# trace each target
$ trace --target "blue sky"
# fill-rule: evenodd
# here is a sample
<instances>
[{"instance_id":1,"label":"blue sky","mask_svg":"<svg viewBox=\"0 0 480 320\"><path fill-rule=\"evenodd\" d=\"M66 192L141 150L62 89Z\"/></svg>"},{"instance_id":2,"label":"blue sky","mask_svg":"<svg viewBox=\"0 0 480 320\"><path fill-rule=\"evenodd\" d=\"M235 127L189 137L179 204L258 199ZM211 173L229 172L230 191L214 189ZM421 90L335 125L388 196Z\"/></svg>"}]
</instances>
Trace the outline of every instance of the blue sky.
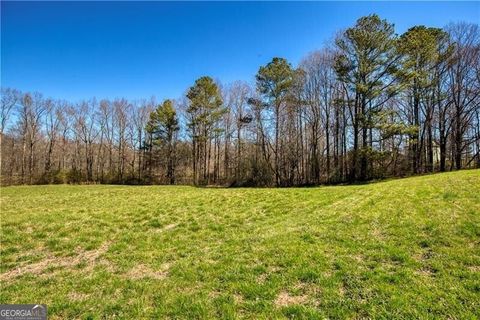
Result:
<instances>
[{"instance_id":1,"label":"blue sky","mask_svg":"<svg viewBox=\"0 0 480 320\"><path fill-rule=\"evenodd\" d=\"M49 97L67 99L75 101L95 96L99 98L125 97L130 99L147 98L153 95L160 99L179 97L199 76L208 75L225 83L237 80L252 81L259 66L269 62L273 56L285 57L295 65L309 52L319 48L339 30L351 26L359 16L375 13L395 24L398 34L417 24L441 27L452 21L480 22L480 2L245 2L9 2L1 1L1 78L2 86L12 87L25 91L39 91Z\"/></svg>"}]
</instances>

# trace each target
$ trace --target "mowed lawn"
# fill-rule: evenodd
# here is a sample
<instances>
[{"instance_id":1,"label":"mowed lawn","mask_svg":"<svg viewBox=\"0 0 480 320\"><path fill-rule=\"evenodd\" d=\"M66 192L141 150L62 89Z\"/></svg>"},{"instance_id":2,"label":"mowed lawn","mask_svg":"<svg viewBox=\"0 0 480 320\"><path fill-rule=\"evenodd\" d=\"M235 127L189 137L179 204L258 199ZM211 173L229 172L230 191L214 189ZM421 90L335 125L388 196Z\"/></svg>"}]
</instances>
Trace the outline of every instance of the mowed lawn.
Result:
<instances>
[{"instance_id":1,"label":"mowed lawn","mask_svg":"<svg viewBox=\"0 0 480 320\"><path fill-rule=\"evenodd\" d=\"M425 318L474 319L480 317L480 170L469 170L360 185L281 189L248 189L198 188L182 186L70 186L66 185L1 187L1 226L0 303L44 303L48 305L50 319L91 318L95 319L234 318L265 319L290 318L302 319L387 318Z\"/></svg>"}]
</instances>

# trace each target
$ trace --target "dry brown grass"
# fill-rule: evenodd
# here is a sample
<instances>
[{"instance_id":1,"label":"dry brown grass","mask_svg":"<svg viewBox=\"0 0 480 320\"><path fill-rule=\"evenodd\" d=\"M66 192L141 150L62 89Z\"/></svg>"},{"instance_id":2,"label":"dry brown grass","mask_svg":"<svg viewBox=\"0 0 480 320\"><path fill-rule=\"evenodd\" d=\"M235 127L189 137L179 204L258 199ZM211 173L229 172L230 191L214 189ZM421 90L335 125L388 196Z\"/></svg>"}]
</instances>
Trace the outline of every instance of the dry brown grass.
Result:
<instances>
[{"instance_id":1,"label":"dry brown grass","mask_svg":"<svg viewBox=\"0 0 480 320\"><path fill-rule=\"evenodd\" d=\"M27 264L0 274L0 281L7 281L26 274L30 274L39 275L44 273L48 268L71 268L80 264L81 263L86 263L87 269L93 269L93 268L97 262L98 258L108 251L111 243L109 242L105 242L98 249L86 251L79 250L75 256L69 257L49 257L33 264Z\"/></svg>"},{"instance_id":2,"label":"dry brown grass","mask_svg":"<svg viewBox=\"0 0 480 320\"><path fill-rule=\"evenodd\" d=\"M293 296L288 293L289 292L283 291L282 291L277 297L274 302L277 307L283 307L293 305L306 304L308 300L308 296L304 295L299 295Z\"/></svg>"}]
</instances>

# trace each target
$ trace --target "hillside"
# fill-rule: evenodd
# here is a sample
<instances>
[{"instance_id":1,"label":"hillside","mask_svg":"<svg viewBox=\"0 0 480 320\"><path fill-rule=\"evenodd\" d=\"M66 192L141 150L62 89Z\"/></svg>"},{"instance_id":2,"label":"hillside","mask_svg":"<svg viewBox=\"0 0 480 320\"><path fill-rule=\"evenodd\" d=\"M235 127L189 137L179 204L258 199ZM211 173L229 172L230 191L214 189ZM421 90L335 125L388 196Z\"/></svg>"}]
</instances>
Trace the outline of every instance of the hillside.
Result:
<instances>
[{"instance_id":1,"label":"hillside","mask_svg":"<svg viewBox=\"0 0 480 320\"><path fill-rule=\"evenodd\" d=\"M237 189L154 186L80 186L62 185L7 187L1 189L1 227L0 302L5 303L44 303L48 305L50 319L115 317L125 319L162 318L362 318L480 318L480 170L469 170L360 185L278 189Z\"/></svg>"}]
</instances>

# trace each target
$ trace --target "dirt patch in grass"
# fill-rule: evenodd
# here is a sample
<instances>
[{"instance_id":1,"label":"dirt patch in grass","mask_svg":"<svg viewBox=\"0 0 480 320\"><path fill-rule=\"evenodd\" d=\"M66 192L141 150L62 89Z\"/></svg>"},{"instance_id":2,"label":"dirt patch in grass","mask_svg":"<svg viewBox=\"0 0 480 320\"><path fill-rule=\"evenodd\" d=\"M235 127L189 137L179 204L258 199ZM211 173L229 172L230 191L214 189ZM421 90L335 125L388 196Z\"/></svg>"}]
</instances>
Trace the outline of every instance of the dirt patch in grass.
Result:
<instances>
[{"instance_id":1,"label":"dirt patch in grass","mask_svg":"<svg viewBox=\"0 0 480 320\"><path fill-rule=\"evenodd\" d=\"M305 295L301 295L293 296L288 293L284 291L282 291L277 297L275 301L275 305L279 307L283 307L292 305L301 304L305 304L308 300L308 296Z\"/></svg>"},{"instance_id":2,"label":"dirt patch in grass","mask_svg":"<svg viewBox=\"0 0 480 320\"><path fill-rule=\"evenodd\" d=\"M416 270L415 273L420 276L427 277L431 277L435 275L435 272L431 269L427 267L419 270Z\"/></svg>"},{"instance_id":3,"label":"dirt patch in grass","mask_svg":"<svg viewBox=\"0 0 480 320\"><path fill-rule=\"evenodd\" d=\"M257 283L262 284L264 284L268 276L268 274L266 273L262 273L264 274L259 275L256 280L257 280Z\"/></svg>"},{"instance_id":4,"label":"dirt patch in grass","mask_svg":"<svg viewBox=\"0 0 480 320\"><path fill-rule=\"evenodd\" d=\"M6 281L29 273L30 274L38 275L43 274L45 270L52 268L70 268L82 263L86 263L87 268L89 269L93 268L96 263L96 260L102 255L107 252L111 242L106 242L98 248L94 250L85 251L81 250L74 256L70 257L49 257L36 263L25 265L15 269L13 269L4 273L0 274L0 281Z\"/></svg>"},{"instance_id":5,"label":"dirt patch in grass","mask_svg":"<svg viewBox=\"0 0 480 320\"><path fill-rule=\"evenodd\" d=\"M127 274L127 278L132 279L137 279L150 278L160 280L165 279L168 275L168 270L171 266L168 264L163 265L161 270L157 271L155 271L143 264L139 264L130 270Z\"/></svg>"},{"instance_id":6,"label":"dirt patch in grass","mask_svg":"<svg viewBox=\"0 0 480 320\"><path fill-rule=\"evenodd\" d=\"M244 301L244 299L242 295L237 293L236 292L233 296L233 298L236 304L238 304L238 305L243 303Z\"/></svg>"},{"instance_id":7,"label":"dirt patch in grass","mask_svg":"<svg viewBox=\"0 0 480 320\"><path fill-rule=\"evenodd\" d=\"M431 249L427 248L428 249L425 249L420 252L415 253L412 257L414 259L418 262L423 262L427 261L433 257L434 257L435 254Z\"/></svg>"},{"instance_id":8,"label":"dirt patch in grass","mask_svg":"<svg viewBox=\"0 0 480 320\"><path fill-rule=\"evenodd\" d=\"M480 273L480 266L476 265L478 266L469 266L468 269L469 271L477 273L477 272Z\"/></svg>"},{"instance_id":9,"label":"dirt patch in grass","mask_svg":"<svg viewBox=\"0 0 480 320\"><path fill-rule=\"evenodd\" d=\"M88 294L81 293L77 292L71 292L68 294L68 298L73 301L83 301L88 299L90 295Z\"/></svg>"},{"instance_id":10,"label":"dirt patch in grass","mask_svg":"<svg viewBox=\"0 0 480 320\"><path fill-rule=\"evenodd\" d=\"M173 229L177 227L178 225L178 223L174 223L166 225L165 226L161 228L156 230L155 232L160 233L162 233Z\"/></svg>"},{"instance_id":11,"label":"dirt patch in grass","mask_svg":"<svg viewBox=\"0 0 480 320\"><path fill-rule=\"evenodd\" d=\"M220 296L222 294L218 291L211 291L208 293L208 297L211 298L216 298Z\"/></svg>"}]
</instances>

